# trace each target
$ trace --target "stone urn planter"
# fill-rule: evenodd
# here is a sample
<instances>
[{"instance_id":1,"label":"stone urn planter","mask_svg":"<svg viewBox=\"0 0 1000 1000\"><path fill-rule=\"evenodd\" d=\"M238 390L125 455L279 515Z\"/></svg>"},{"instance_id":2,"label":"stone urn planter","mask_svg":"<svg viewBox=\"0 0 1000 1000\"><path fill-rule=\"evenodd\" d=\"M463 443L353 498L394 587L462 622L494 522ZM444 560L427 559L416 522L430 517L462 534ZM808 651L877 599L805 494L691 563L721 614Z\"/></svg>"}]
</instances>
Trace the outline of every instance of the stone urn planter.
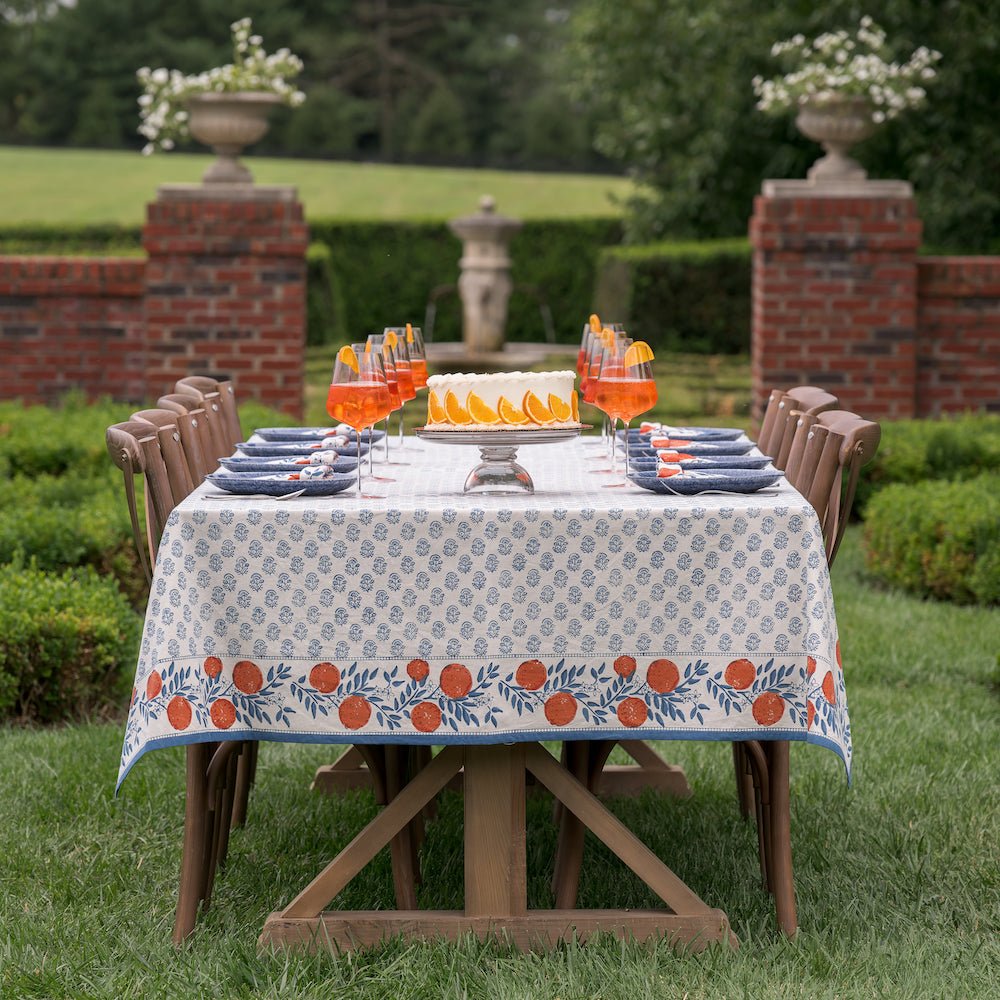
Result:
<instances>
[{"instance_id":1,"label":"stone urn planter","mask_svg":"<svg viewBox=\"0 0 1000 1000\"><path fill-rule=\"evenodd\" d=\"M808 178L818 182L851 182L864 180L867 175L863 167L847 155L849 148L873 134L877 126L873 119L871 102L865 98L846 97L822 102L806 101L800 107L795 123L803 134L821 144L827 153L808 170Z\"/></svg>"},{"instance_id":2,"label":"stone urn planter","mask_svg":"<svg viewBox=\"0 0 1000 1000\"><path fill-rule=\"evenodd\" d=\"M204 184L253 184L252 174L237 158L244 148L257 142L266 134L269 125L268 117L271 109L283 103L280 95L263 92L214 93L192 95L186 102L189 115L188 123L190 134L198 141L213 148L218 157L205 172L202 179Z\"/></svg>"}]
</instances>

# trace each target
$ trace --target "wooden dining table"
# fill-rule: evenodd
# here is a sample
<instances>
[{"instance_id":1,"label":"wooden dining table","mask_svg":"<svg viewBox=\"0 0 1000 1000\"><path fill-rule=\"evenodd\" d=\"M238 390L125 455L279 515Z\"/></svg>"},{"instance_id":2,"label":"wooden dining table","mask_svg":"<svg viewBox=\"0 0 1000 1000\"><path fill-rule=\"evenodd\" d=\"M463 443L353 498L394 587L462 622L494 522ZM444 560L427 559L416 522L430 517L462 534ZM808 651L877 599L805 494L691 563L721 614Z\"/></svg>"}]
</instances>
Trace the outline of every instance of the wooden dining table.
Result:
<instances>
[{"instance_id":1,"label":"wooden dining table","mask_svg":"<svg viewBox=\"0 0 1000 1000\"><path fill-rule=\"evenodd\" d=\"M631 486L608 489L594 439L524 447L518 456L535 481L535 496L465 496L461 487L477 456L475 449L410 443L374 500L351 491L319 499L222 498L206 483L173 510L161 540L123 747L118 785L150 750L173 745L223 746L230 741L290 741L354 746L398 775L384 808L315 878L267 917L260 939L263 944L353 948L401 934L410 939L502 934L526 949L601 931L642 939L665 937L696 950L715 940L737 944L725 913L698 896L596 797L595 779L613 746L665 740L808 742L834 751L850 769L850 729L834 609L821 532L810 505L782 479L771 489L749 494L662 496ZM459 911L422 910L403 887L397 910L340 911L337 895L384 847L415 857L414 818L428 814L440 790L458 779L464 787L465 906ZM664 902L661 909L576 909L573 861L557 860L555 908L540 910L526 906L525 793L527 775L554 794L576 838L589 829ZM562 743L562 760L546 747Z\"/></svg>"}]
</instances>

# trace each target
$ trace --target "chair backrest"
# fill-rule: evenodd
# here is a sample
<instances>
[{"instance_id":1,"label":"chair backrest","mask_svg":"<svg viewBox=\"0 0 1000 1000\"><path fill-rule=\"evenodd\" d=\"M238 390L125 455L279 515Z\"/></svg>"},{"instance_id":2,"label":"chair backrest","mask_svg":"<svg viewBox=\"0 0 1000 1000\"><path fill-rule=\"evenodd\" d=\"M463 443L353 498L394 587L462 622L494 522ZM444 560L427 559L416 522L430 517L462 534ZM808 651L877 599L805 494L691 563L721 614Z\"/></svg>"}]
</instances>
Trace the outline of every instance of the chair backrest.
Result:
<instances>
[{"instance_id":1,"label":"chair backrest","mask_svg":"<svg viewBox=\"0 0 1000 1000\"><path fill-rule=\"evenodd\" d=\"M160 448L158 427L144 420L131 420L110 426L106 432L106 443L111 460L123 473L126 496L134 539L147 581L151 581L151 568L166 520L176 503L174 499L166 466ZM143 475L146 491L145 518L145 531L140 526L133 478L138 474Z\"/></svg>"},{"instance_id":2,"label":"chair backrest","mask_svg":"<svg viewBox=\"0 0 1000 1000\"><path fill-rule=\"evenodd\" d=\"M776 468L784 469L788 460L798 418L791 419L792 410L812 415L838 407L838 398L816 386L800 386L785 390L771 390L758 439L758 446L763 453L771 456Z\"/></svg>"},{"instance_id":3,"label":"chair backrest","mask_svg":"<svg viewBox=\"0 0 1000 1000\"><path fill-rule=\"evenodd\" d=\"M132 421L144 421L156 427L161 452L167 472L172 494L175 503L187 496L201 480L200 476L196 477L192 474L180 432L180 422L192 420L189 414L178 414L168 409L156 408L138 411L132 414Z\"/></svg>"},{"instance_id":4,"label":"chair backrest","mask_svg":"<svg viewBox=\"0 0 1000 1000\"><path fill-rule=\"evenodd\" d=\"M193 478L197 485L207 473L216 471L218 465L216 457L217 443L200 402L190 395L180 394L166 394L157 401L157 407L176 413L178 420L178 426Z\"/></svg>"},{"instance_id":5,"label":"chair backrest","mask_svg":"<svg viewBox=\"0 0 1000 1000\"><path fill-rule=\"evenodd\" d=\"M816 511L822 528L828 561L832 565L840 545L851 511L861 468L873 458L879 445L881 434L880 426L849 411L830 410L814 415L803 415L798 418L796 435L788 475L789 481L805 496Z\"/></svg>"},{"instance_id":6,"label":"chair backrest","mask_svg":"<svg viewBox=\"0 0 1000 1000\"><path fill-rule=\"evenodd\" d=\"M237 443L243 440L233 384L230 380L219 381L207 376L189 376L178 380L175 386L175 393L190 395L200 401L207 412L211 423L214 416L218 414L219 438L220 444L224 444L227 450L220 452L220 456L227 456L232 453Z\"/></svg>"}]
</instances>

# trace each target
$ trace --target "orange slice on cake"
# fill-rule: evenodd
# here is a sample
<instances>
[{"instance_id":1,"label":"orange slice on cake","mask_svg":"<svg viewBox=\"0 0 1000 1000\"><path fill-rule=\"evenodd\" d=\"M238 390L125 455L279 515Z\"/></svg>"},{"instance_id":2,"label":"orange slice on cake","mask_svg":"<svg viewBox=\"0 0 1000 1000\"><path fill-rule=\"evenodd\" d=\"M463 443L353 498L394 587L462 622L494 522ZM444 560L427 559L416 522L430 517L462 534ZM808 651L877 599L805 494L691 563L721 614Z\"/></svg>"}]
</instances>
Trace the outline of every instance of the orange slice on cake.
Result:
<instances>
[{"instance_id":1,"label":"orange slice on cake","mask_svg":"<svg viewBox=\"0 0 1000 1000\"><path fill-rule=\"evenodd\" d=\"M359 373L359 363L356 355L353 349L350 345L345 345L338 351L337 360L343 364L351 368L355 373Z\"/></svg>"},{"instance_id":2,"label":"orange slice on cake","mask_svg":"<svg viewBox=\"0 0 1000 1000\"><path fill-rule=\"evenodd\" d=\"M487 405L475 392L470 392L468 396L467 403L468 412L472 423L489 425L500 423L500 417L498 413Z\"/></svg>"},{"instance_id":3,"label":"orange slice on cake","mask_svg":"<svg viewBox=\"0 0 1000 1000\"><path fill-rule=\"evenodd\" d=\"M448 415L445 409L435 391L431 390L429 394L428 399L428 411L431 423L436 424L444 424L448 423Z\"/></svg>"},{"instance_id":4,"label":"orange slice on cake","mask_svg":"<svg viewBox=\"0 0 1000 1000\"><path fill-rule=\"evenodd\" d=\"M461 404L453 391L449 390L446 393L444 406L448 420L453 424L464 425L471 423L472 420L468 412Z\"/></svg>"},{"instance_id":5,"label":"orange slice on cake","mask_svg":"<svg viewBox=\"0 0 1000 1000\"><path fill-rule=\"evenodd\" d=\"M572 413L572 409L570 405L565 402L553 393L549 393L547 401L548 407L556 421L564 422L570 420Z\"/></svg>"},{"instance_id":6,"label":"orange slice on cake","mask_svg":"<svg viewBox=\"0 0 1000 1000\"><path fill-rule=\"evenodd\" d=\"M524 412L511 404L504 396L500 396L497 409L500 420L505 424L520 425L527 423L529 419Z\"/></svg>"},{"instance_id":7,"label":"orange slice on cake","mask_svg":"<svg viewBox=\"0 0 1000 1000\"><path fill-rule=\"evenodd\" d=\"M539 424L546 424L554 422L556 418L544 403L530 390L525 395L522 403L522 407L529 419Z\"/></svg>"},{"instance_id":8,"label":"orange slice on cake","mask_svg":"<svg viewBox=\"0 0 1000 1000\"><path fill-rule=\"evenodd\" d=\"M647 343L642 341L637 341L628 347L624 359L624 365L626 368L641 364L650 362L654 359L654 355L651 349Z\"/></svg>"}]
</instances>

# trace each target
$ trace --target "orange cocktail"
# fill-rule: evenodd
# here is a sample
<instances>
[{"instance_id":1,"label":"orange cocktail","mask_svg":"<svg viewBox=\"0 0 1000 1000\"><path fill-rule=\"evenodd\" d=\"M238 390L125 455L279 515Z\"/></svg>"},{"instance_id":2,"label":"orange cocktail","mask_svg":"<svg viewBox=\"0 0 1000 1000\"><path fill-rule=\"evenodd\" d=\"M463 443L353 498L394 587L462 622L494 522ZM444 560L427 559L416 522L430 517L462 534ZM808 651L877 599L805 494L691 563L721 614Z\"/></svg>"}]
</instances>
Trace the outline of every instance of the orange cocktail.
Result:
<instances>
[{"instance_id":1,"label":"orange cocktail","mask_svg":"<svg viewBox=\"0 0 1000 1000\"><path fill-rule=\"evenodd\" d=\"M411 400L416 397L416 390L411 368L409 361L397 357L395 362L396 374L399 386L399 393L403 402Z\"/></svg>"},{"instance_id":2,"label":"orange cocktail","mask_svg":"<svg viewBox=\"0 0 1000 1000\"><path fill-rule=\"evenodd\" d=\"M415 390L426 388L428 375L426 360L422 358L411 358L411 372L413 384Z\"/></svg>"},{"instance_id":3,"label":"orange cocktail","mask_svg":"<svg viewBox=\"0 0 1000 1000\"><path fill-rule=\"evenodd\" d=\"M327 401L327 411L334 421L345 423L359 432L363 429L371 426L388 416L392 409L392 402L387 383L380 381L361 381L330 385Z\"/></svg>"},{"instance_id":4,"label":"orange cocktail","mask_svg":"<svg viewBox=\"0 0 1000 1000\"><path fill-rule=\"evenodd\" d=\"M603 374L596 381L594 403L612 419L619 419L627 423L636 416L649 410L655 405L658 396L656 384L652 379L629 379L612 375L606 378Z\"/></svg>"}]
</instances>

